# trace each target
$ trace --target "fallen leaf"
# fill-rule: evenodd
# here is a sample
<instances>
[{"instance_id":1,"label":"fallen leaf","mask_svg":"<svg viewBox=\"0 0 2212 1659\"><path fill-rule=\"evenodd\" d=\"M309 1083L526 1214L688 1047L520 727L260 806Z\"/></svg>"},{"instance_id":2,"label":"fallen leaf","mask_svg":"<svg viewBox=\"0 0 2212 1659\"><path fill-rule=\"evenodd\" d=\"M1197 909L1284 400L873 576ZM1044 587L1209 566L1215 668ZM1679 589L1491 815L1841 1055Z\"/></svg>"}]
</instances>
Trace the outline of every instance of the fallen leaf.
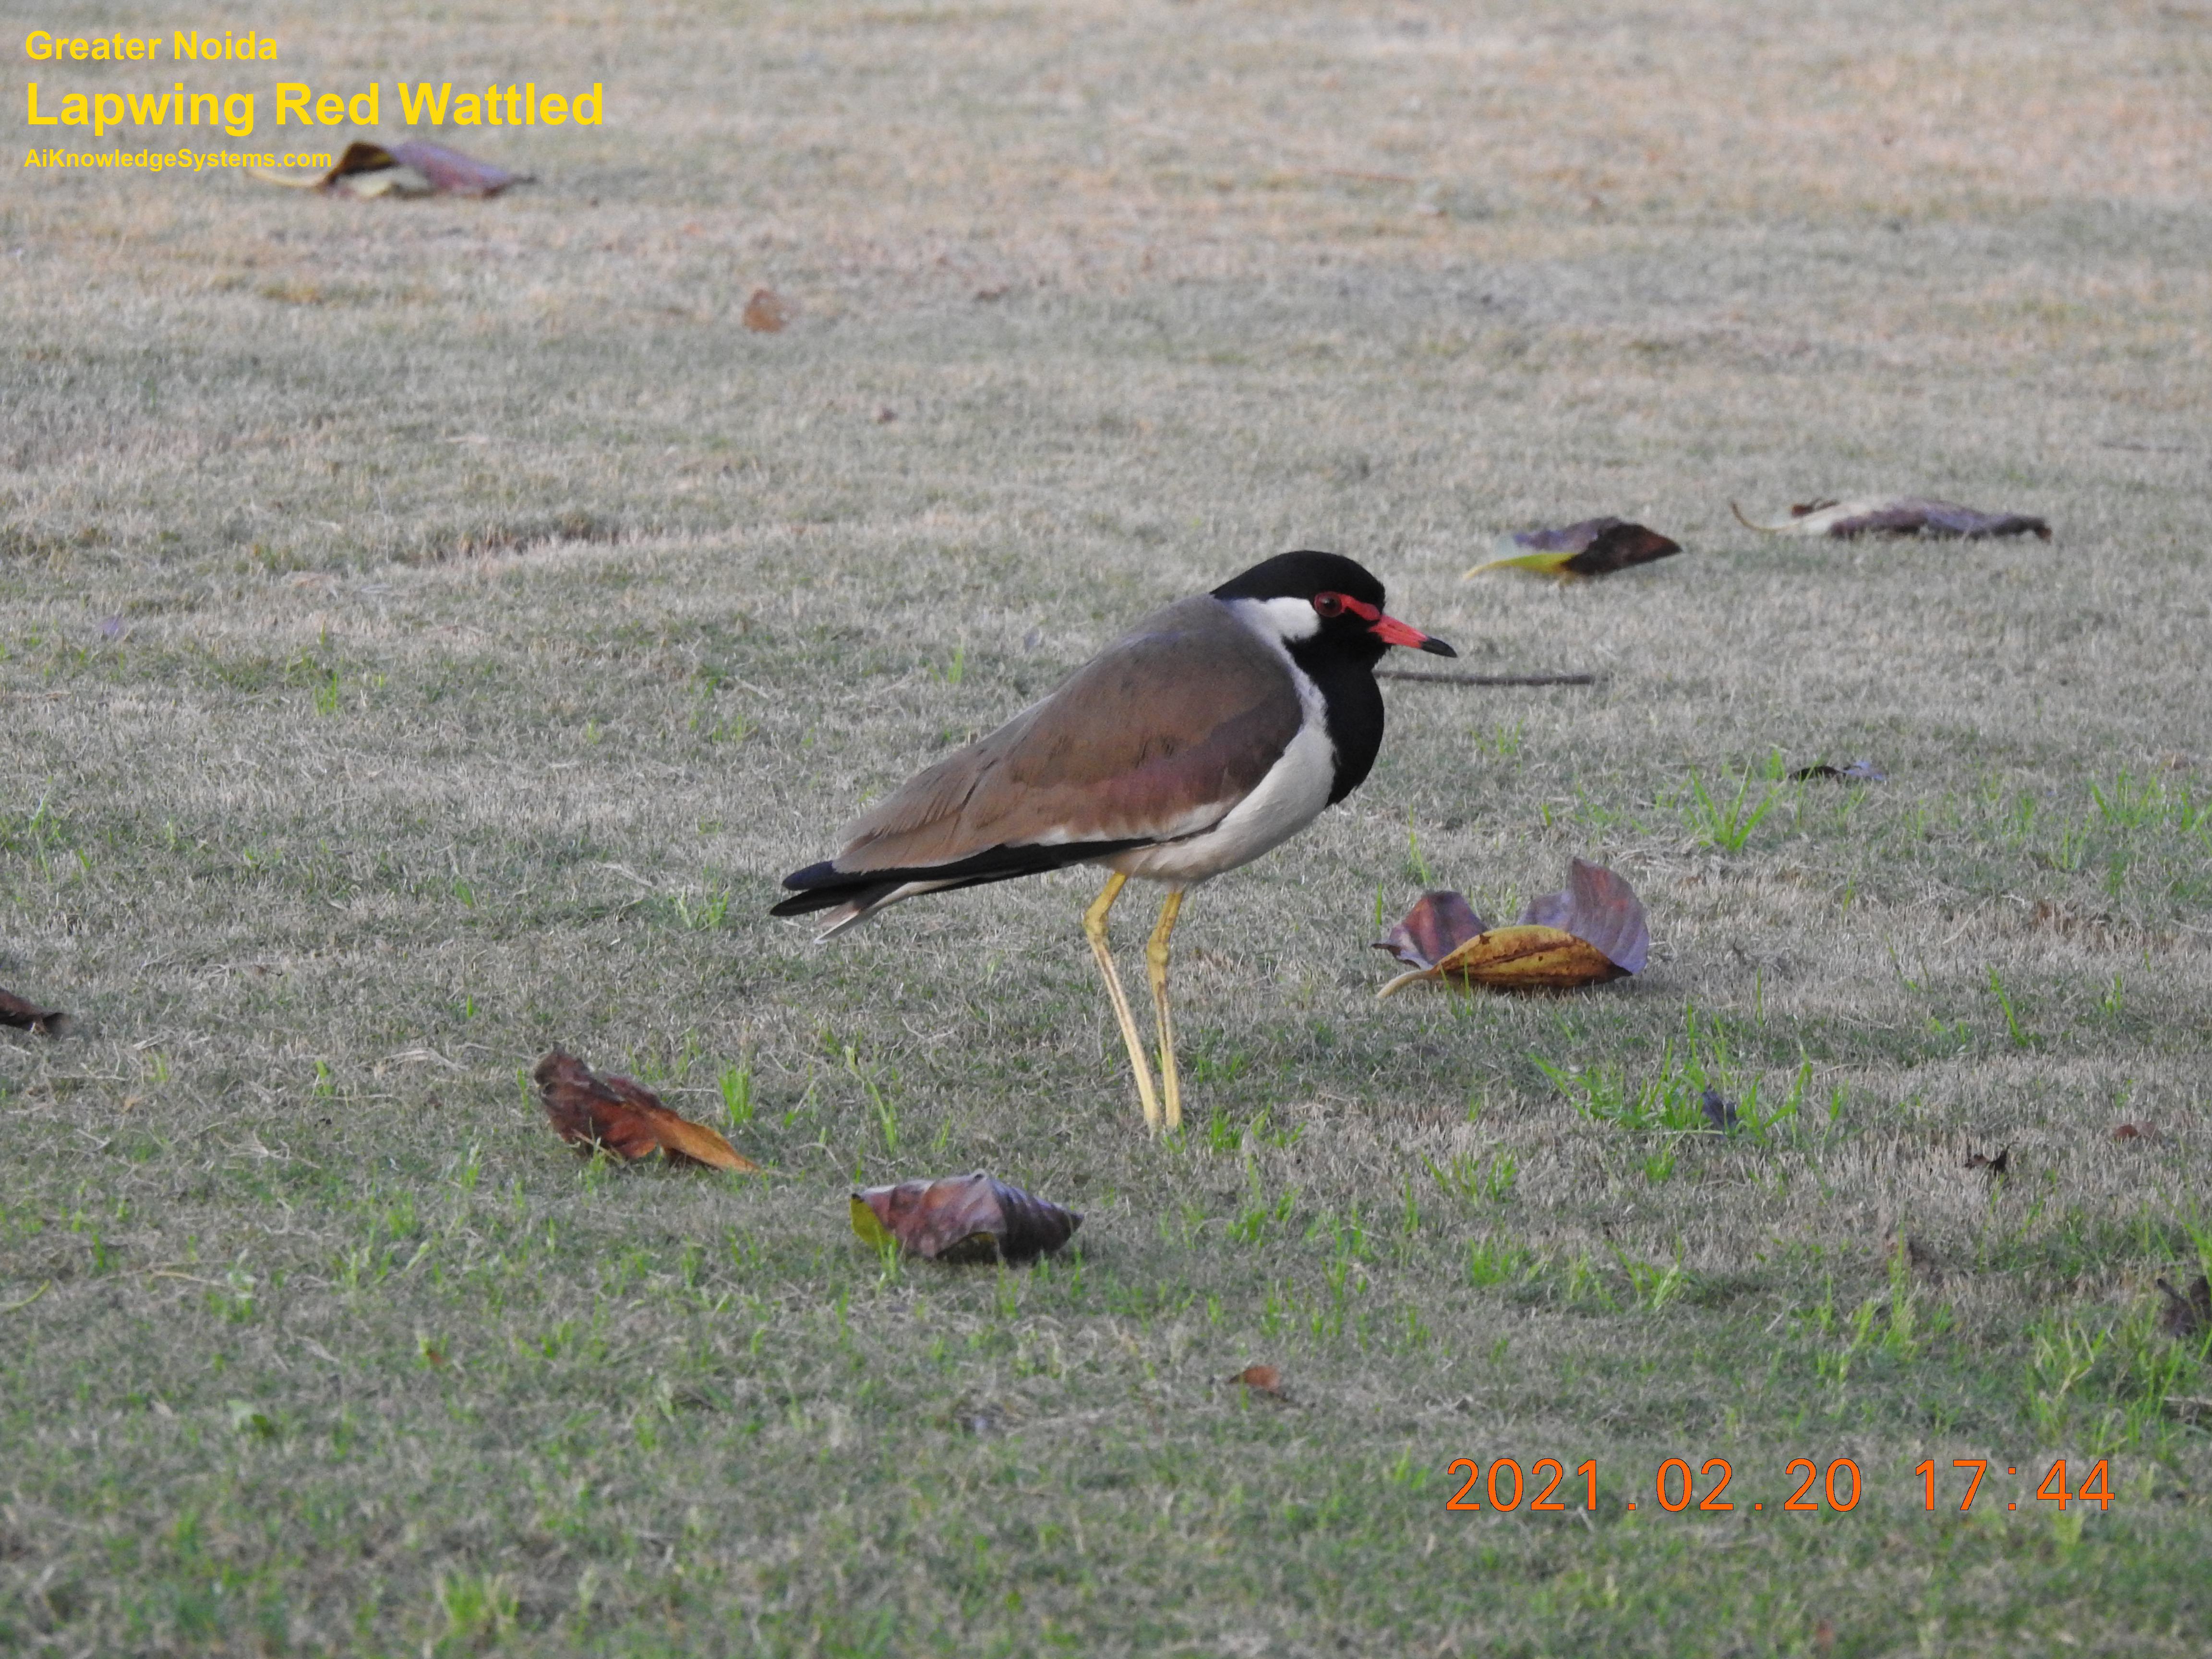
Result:
<instances>
[{"instance_id":1,"label":"fallen leaf","mask_svg":"<svg viewBox=\"0 0 2212 1659\"><path fill-rule=\"evenodd\" d=\"M1573 988L1640 972L1648 957L1649 934L1642 906L1626 880L1602 866L1577 858L1571 862L1569 889L1532 899L1514 926L1485 929L1464 899L1455 894L1426 895L1381 944L1408 962L1434 945L1453 941L1443 953L1388 982L1377 994L1387 997L1415 981L1454 977L1492 989ZM1480 930L1471 936L1453 937L1471 922Z\"/></svg>"},{"instance_id":2,"label":"fallen leaf","mask_svg":"<svg viewBox=\"0 0 2212 1659\"><path fill-rule=\"evenodd\" d=\"M1487 927L1464 896L1455 890L1435 890L1425 893L1373 948L1389 951L1407 964L1423 969L1432 966L1467 940L1488 930Z\"/></svg>"},{"instance_id":3,"label":"fallen leaf","mask_svg":"<svg viewBox=\"0 0 2212 1659\"><path fill-rule=\"evenodd\" d=\"M954 1262L1022 1261L1060 1249L1079 1226L1082 1216L978 1171L964 1176L853 1190L850 1203L852 1225L856 1235L873 1244L896 1243L927 1259Z\"/></svg>"},{"instance_id":4,"label":"fallen leaf","mask_svg":"<svg viewBox=\"0 0 2212 1659\"><path fill-rule=\"evenodd\" d=\"M1555 530L1538 530L1516 533L1507 539L1508 544L1528 550L1497 558L1464 572L1462 580L1490 571L1510 569L1553 576L1563 580L1589 580L1680 553L1680 544L1646 527L1613 517L1600 517Z\"/></svg>"},{"instance_id":5,"label":"fallen leaf","mask_svg":"<svg viewBox=\"0 0 2212 1659\"><path fill-rule=\"evenodd\" d=\"M1547 927L1518 925L1492 929L1462 945L1433 968L1404 974L1385 985L1378 994L1387 997L1411 981L1455 976L1468 983L1501 990L1574 988L1624 976L1627 973L1592 945L1563 930Z\"/></svg>"},{"instance_id":6,"label":"fallen leaf","mask_svg":"<svg viewBox=\"0 0 2212 1659\"><path fill-rule=\"evenodd\" d=\"M1287 1400L1288 1395L1282 1386L1280 1373L1275 1366L1255 1363L1226 1380L1232 1385L1241 1386L1249 1391L1279 1400Z\"/></svg>"},{"instance_id":7,"label":"fallen leaf","mask_svg":"<svg viewBox=\"0 0 2212 1659\"><path fill-rule=\"evenodd\" d=\"M441 194L486 198L530 179L426 140L410 140L388 147L364 141L354 141L326 173L304 175L299 170L256 167L247 171L262 182L367 198L386 196L405 198Z\"/></svg>"},{"instance_id":8,"label":"fallen leaf","mask_svg":"<svg viewBox=\"0 0 2212 1659\"><path fill-rule=\"evenodd\" d=\"M2048 541L2052 534L2047 522L2039 517L2007 513L1991 514L1931 498L1892 497L1815 501L1790 507L1788 519L1776 523L1761 523L1747 517L1733 501L1729 504L1739 520L1747 527L1766 533L1848 539L1867 534L1973 539L2032 534Z\"/></svg>"},{"instance_id":9,"label":"fallen leaf","mask_svg":"<svg viewBox=\"0 0 2212 1659\"><path fill-rule=\"evenodd\" d=\"M2008 1146L1992 1157L1970 1151L1964 1166L1970 1170L1981 1170L1993 1178L2002 1178L2008 1176Z\"/></svg>"},{"instance_id":10,"label":"fallen leaf","mask_svg":"<svg viewBox=\"0 0 2212 1659\"><path fill-rule=\"evenodd\" d=\"M1560 928L1595 946L1624 974L1640 973L1648 957L1649 937L1644 909L1626 880L1607 868L1577 858L1571 861L1568 889L1531 900L1522 913L1521 922Z\"/></svg>"},{"instance_id":11,"label":"fallen leaf","mask_svg":"<svg viewBox=\"0 0 2212 1659\"><path fill-rule=\"evenodd\" d=\"M770 333L781 331L788 325L792 313L789 305L772 289L763 287L753 291L742 312L742 325L750 331Z\"/></svg>"},{"instance_id":12,"label":"fallen leaf","mask_svg":"<svg viewBox=\"0 0 2212 1659\"><path fill-rule=\"evenodd\" d=\"M0 990L0 1024L28 1030L41 1035L60 1035L66 1030L70 1017L61 1011L40 1008L4 990Z\"/></svg>"},{"instance_id":13,"label":"fallen leaf","mask_svg":"<svg viewBox=\"0 0 2212 1659\"><path fill-rule=\"evenodd\" d=\"M392 147L392 155L400 166L417 170L438 193L477 198L493 196L517 183L532 182L531 179L440 144L421 140L409 140Z\"/></svg>"},{"instance_id":14,"label":"fallen leaf","mask_svg":"<svg viewBox=\"0 0 2212 1659\"><path fill-rule=\"evenodd\" d=\"M1881 782L1886 781L1886 774L1874 767L1870 761L1858 758L1842 769L1825 763L1799 769L1789 775L1790 781L1800 782L1825 779L1850 781Z\"/></svg>"},{"instance_id":15,"label":"fallen leaf","mask_svg":"<svg viewBox=\"0 0 2212 1659\"><path fill-rule=\"evenodd\" d=\"M2166 1299L2160 1317L2161 1328L2169 1334L2185 1340L2197 1339L2212 1328L2212 1280L2200 1273L2185 1295L2162 1276L2154 1281Z\"/></svg>"},{"instance_id":16,"label":"fallen leaf","mask_svg":"<svg viewBox=\"0 0 2212 1659\"><path fill-rule=\"evenodd\" d=\"M757 1171L760 1166L738 1153L726 1139L713 1129L683 1118L630 1079L615 1074L601 1078L575 1057L556 1049L542 1059L533 1073L549 1119L561 1138L584 1151L603 1147L625 1161L637 1161L659 1150L671 1163L696 1163L734 1171Z\"/></svg>"},{"instance_id":17,"label":"fallen leaf","mask_svg":"<svg viewBox=\"0 0 2212 1659\"><path fill-rule=\"evenodd\" d=\"M1702 1091L1701 1109L1709 1130L1724 1134L1731 1133L1738 1127L1741 1120L1735 1105L1724 1098L1716 1091L1709 1088Z\"/></svg>"}]
</instances>

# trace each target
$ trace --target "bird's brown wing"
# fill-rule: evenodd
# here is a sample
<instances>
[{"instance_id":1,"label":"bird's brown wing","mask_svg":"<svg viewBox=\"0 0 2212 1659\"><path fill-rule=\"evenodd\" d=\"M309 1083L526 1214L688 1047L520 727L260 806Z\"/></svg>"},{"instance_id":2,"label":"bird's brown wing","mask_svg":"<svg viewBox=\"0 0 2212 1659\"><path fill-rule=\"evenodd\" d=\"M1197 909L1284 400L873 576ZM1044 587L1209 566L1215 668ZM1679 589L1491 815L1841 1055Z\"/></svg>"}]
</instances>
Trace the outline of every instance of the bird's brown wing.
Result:
<instances>
[{"instance_id":1,"label":"bird's brown wing","mask_svg":"<svg viewBox=\"0 0 2212 1659\"><path fill-rule=\"evenodd\" d=\"M1006 725L926 769L848 826L833 866L839 872L917 870L965 859L995 848L1174 838L1207 827L1258 784L1298 731L1304 712L1286 663L1217 599L1200 595L1158 611Z\"/></svg>"}]
</instances>

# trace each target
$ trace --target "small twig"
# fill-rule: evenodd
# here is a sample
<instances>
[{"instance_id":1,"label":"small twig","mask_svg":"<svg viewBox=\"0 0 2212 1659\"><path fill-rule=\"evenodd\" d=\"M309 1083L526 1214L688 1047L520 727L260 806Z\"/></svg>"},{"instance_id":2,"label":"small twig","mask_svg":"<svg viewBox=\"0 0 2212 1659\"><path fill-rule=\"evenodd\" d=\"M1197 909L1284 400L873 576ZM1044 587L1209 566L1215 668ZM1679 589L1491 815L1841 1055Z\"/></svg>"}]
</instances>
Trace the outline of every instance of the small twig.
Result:
<instances>
[{"instance_id":1,"label":"small twig","mask_svg":"<svg viewBox=\"0 0 2212 1659\"><path fill-rule=\"evenodd\" d=\"M28 1297L5 1307L0 1307L0 1315L11 1314L28 1307L39 1300L51 1286L52 1280L42 1284L40 1287Z\"/></svg>"},{"instance_id":2,"label":"small twig","mask_svg":"<svg viewBox=\"0 0 2212 1659\"><path fill-rule=\"evenodd\" d=\"M1377 669L1375 672L1376 678L1468 686L1523 686L1591 685L1597 683L1598 675L1589 672L1547 674L1499 675L1419 672L1408 671Z\"/></svg>"}]
</instances>

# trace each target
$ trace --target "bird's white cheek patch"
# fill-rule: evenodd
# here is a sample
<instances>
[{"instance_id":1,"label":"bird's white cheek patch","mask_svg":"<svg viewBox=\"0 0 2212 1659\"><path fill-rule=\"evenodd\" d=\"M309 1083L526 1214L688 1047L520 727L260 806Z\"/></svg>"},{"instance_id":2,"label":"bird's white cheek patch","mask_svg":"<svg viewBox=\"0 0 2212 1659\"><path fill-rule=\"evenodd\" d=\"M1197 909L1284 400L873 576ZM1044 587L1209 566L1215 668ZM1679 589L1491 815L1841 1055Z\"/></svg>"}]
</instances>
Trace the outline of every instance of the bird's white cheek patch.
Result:
<instances>
[{"instance_id":1,"label":"bird's white cheek patch","mask_svg":"<svg viewBox=\"0 0 2212 1659\"><path fill-rule=\"evenodd\" d=\"M1240 599L1231 601L1246 623L1264 637L1286 643L1310 639L1320 631L1322 621L1309 599L1285 597L1266 600Z\"/></svg>"}]
</instances>

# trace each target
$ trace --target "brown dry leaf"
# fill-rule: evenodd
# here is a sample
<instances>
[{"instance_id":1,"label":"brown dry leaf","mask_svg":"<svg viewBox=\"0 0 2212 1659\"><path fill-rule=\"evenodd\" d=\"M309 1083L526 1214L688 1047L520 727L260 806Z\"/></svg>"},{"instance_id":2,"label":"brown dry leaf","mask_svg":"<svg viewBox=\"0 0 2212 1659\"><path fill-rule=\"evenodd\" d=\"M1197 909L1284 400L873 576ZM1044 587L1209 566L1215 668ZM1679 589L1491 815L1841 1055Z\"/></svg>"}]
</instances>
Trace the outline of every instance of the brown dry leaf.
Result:
<instances>
[{"instance_id":1,"label":"brown dry leaf","mask_svg":"<svg viewBox=\"0 0 2212 1659\"><path fill-rule=\"evenodd\" d=\"M629 1079L617 1075L600 1077L578 1059L557 1049L542 1059L533 1073L549 1119L561 1138L584 1151L602 1146L625 1161L636 1161L660 1151L671 1163L695 1163L738 1172L756 1171L761 1167L737 1152L726 1139L713 1129L685 1119L665 1107L656 1097Z\"/></svg>"},{"instance_id":2,"label":"brown dry leaf","mask_svg":"<svg viewBox=\"0 0 2212 1659\"><path fill-rule=\"evenodd\" d=\"M895 1243L927 1259L952 1262L1020 1261L1060 1248L1080 1225L1082 1216L978 1171L963 1176L854 1190L849 1205L854 1233L872 1244Z\"/></svg>"},{"instance_id":3,"label":"brown dry leaf","mask_svg":"<svg viewBox=\"0 0 2212 1659\"><path fill-rule=\"evenodd\" d=\"M764 287L757 289L749 298L742 313L743 325L750 331L770 333L781 331L787 325L793 313L793 307L772 289Z\"/></svg>"},{"instance_id":4,"label":"brown dry leaf","mask_svg":"<svg viewBox=\"0 0 2212 1659\"><path fill-rule=\"evenodd\" d=\"M0 1024L27 1030L40 1035L60 1035L66 1029L70 1017L62 1011L41 1008L0 988Z\"/></svg>"},{"instance_id":5,"label":"brown dry leaf","mask_svg":"<svg viewBox=\"0 0 2212 1659\"><path fill-rule=\"evenodd\" d=\"M2212 1279L2200 1273L2185 1295L2162 1276L2155 1281L2166 1301L2160 1315L2161 1328L2169 1334L2185 1340L2196 1340L2212 1329Z\"/></svg>"},{"instance_id":6,"label":"brown dry leaf","mask_svg":"<svg viewBox=\"0 0 2212 1659\"><path fill-rule=\"evenodd\" d=\"M1625 878L1604 867L1577 858L1571 862L1569 888L1529 901L1516 925L1483 930L1454 943L1443 955L1386 983L1378 994L1386 998L1413 981L1451 977L1493 989L1575 988L1640 972L1648 958L1649 934L1643 908ZM1407 960L1479 918L1457 894L1432 893L1425 896L1381 945Z\"/></svg>"},{"instance_id":7,"label":"brown dry leaf","mask_svg":"<svg viewBox=\"0 0 2212 1659\"><path fill-rule=\"evenodd\" d=\"M290 187L358 196L426 196L435 192L428 178L415 167L404 167L392 151L379 144L357 140L349 144L332 167L319 174L306 174L295 169L255 167L248 168L249 174L260 181Z\"/></svg>"},{"instance_id":8,"label":"brown dry leaf","mask_svg":"<svg viewBox=\"0 0 2212 1659\"><path fill-rule=\"evenodd\" d=\"M491 197L515 184L532 182L528 175L519 175L447 147L422 140L409 140L392 147L392 155L399 166L414 169L425 177L437 193L476 198Z\"/></svg>"},{"instance_id":9,"label":"brown dry leaf","mask_svg":"<svg viewBox=\"0 0 2212 1659\"><path fill-rule=\"evenodd\" d=\"M1241 1386L1249 1391L1279 1400L1287 1400L1288 1396L1283 1387L1279 1371L1276 1367L1263 1364L1253 1364L1226 1380L1232 1385Z\"/></svg>"},{"instance_id":10,"label":"brown dry leaf","mask_svg":"<svg viewBox=\"0 0 2212 1659\"><path fill-rule=\"evenodd\" d=\"M1776 523L1761 523L1747 517L1735 502L1730 502L1732 513L1747 527L1766 533L1847 539L1867 534L1973 539L2032 534L2047 541L2052 533L2047 522L2039 517L2008 513L1992 514L1930 498L1889 497L1838 501L1825 500L1790 507L1788 519Z\"/></svg>"},{"instance_id":11,"label":"brown dry leaf","mask_svg":"<svg viewBox=\"0 0 2212 1659\"><path fill-rule=\"evenodd\" d=\"M1485 572L1510 569L1553 576L1563 581L1592 579L1675 555L1682 550L1678 543L1643 526L1613 517L1599 517L1561 528L1518 532L1505 539L1508 545L1528 550L1495 559L1464 572L1462 580Z\"/></svg>"},{"instance_id":12,"label":"brown dry leaf","mask_svg":"<svg viewBox=\"0 0 2212 1659\"><path fill-rule=\"evenodd\" d=\"M1486 925L1463 896L1453 890L1435 890L1425 893L1373 948L1389 951L1403 963L1419 969L1430 968L1466 941L1488 930Z\"/></svg>"},{"instance_id":13,"label":"brown dry leaf","mask_svg":"<svg viewBox=\"0 0 2212 1659\"><path fill-rule=\"evenodd\" d=\"M1561 929L1539 926L1520 925L1491 930L1458 948L1432 969L1402 975L1382 988L1386 996L1413 980L1452 977L1493 989L1572 988L1621 977L1627 973L1592 945Z\"/></svg>"},{"instance_id":14,"label":"brown dry leaf","mask_svg":"<svg viewBox=\"0 0 2212 1659\"><path fill-rule=\"evenodd\" d=\"M410 140L388 147L363 141L350 143L334 166L321 174L302 174L295 170L255 167L247 171L262 182L365 198L386 196L405 198L443 194L484 198L530 179L450 148L425 141Z\"/></svg>"},{"instance_id":15,"label":"brown dry leaf","mask_svg":"<svg viewBox=\"0 0 2212 1659\"><path fill-rule=\"evenodd\" d=\"M1529 901L1520 918L1521 922L1561 928L1595 946L1625 974L1640 973L1647 962L1650 941L1644 908L1627 881L1609 869L1577 858L1571 861L1568 889Z\"/></svg>"}]
</instances>

